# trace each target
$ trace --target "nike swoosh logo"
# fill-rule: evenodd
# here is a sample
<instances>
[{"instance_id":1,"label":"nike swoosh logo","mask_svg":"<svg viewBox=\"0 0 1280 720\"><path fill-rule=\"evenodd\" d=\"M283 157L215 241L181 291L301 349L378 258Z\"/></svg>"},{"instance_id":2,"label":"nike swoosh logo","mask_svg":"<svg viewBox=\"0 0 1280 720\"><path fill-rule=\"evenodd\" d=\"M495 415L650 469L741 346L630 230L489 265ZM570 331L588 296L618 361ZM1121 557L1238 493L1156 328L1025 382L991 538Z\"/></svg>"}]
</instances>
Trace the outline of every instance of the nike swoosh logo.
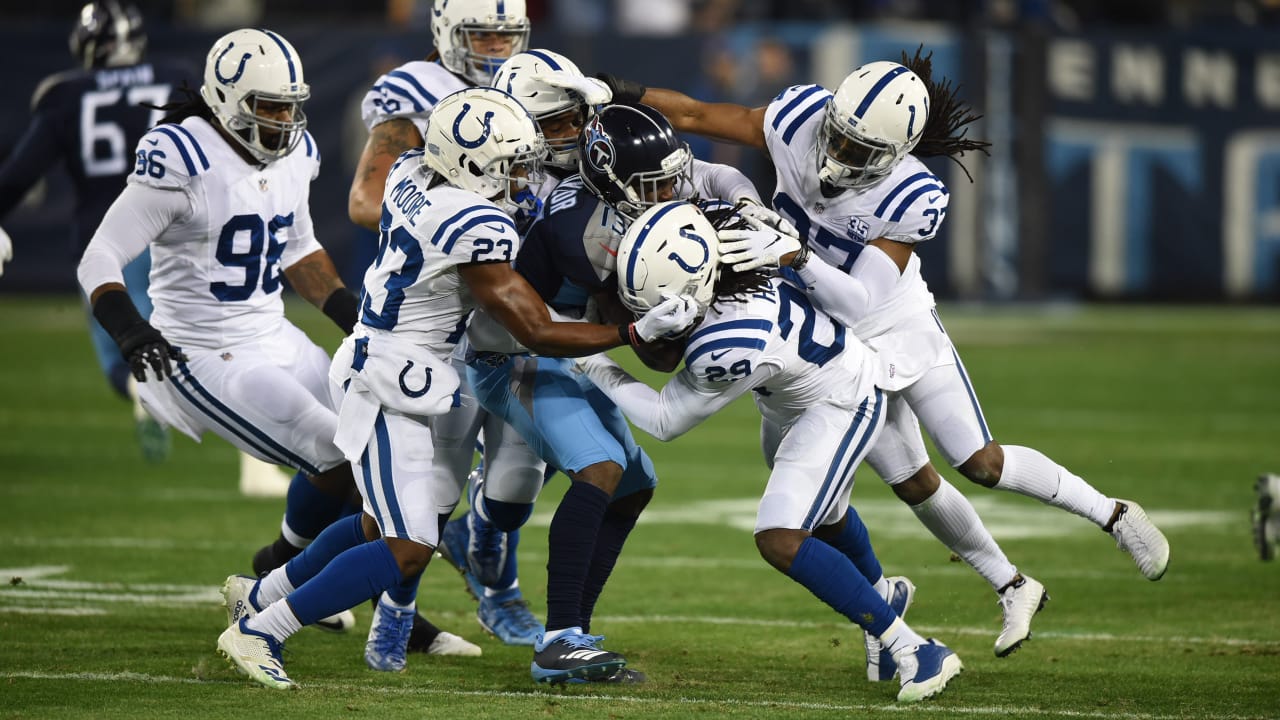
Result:
<instances>
[{"instance_id":1,"label":"nike swoosh logo","mask_svg":"<svg viewBox=\"0 0 1280 720\"><path fill-rule=\"evenodd\" d=\"M712 352L709 356L712 361L717 361L731 351L727 350L723 350L718 352Z\"/></svg>"},{"instance_id":2,"label":"nike swoosh logo","mask_svg":"<svg viewBox=\"0 0 1280 720\"><path fill-rule=\"evenodd\" d=\"M618 253L616 249L612 249L607 245L601 242L598 242L598 245L603 249L610 255L616 257Z\"/></svg>"},{"instance_id":3,"label":"nike swoosh logo","mask_svg":"<svg viewBox=\"0 0 1280 720\"><path fill-rule=\"evenodd\" d=\"M485 225L486 228L493 231L497 233L501 233L505 231L506 227L505 225Z\"/></svg>"},{"instance_id":4,"label":"nike swoosh logo","mask_svg":"<svg viewBox=\"0 0 1280 720\"><path fill-rule=\"evenodd\" d=\"M927 198L927 201L931 204L935 202L941 197L940 194L935 194Z\"/></svg>"},{"instance_id":5,"label":"nike swoosh logo","mask_svg":"<svg viewBox=\"0 0 1280 720\"><path fill-rule=\"evenodd\" d=\"M158 146L158 139L147 139L147 141L150 145L154 146Z\"/></svg>"}]
</instances>

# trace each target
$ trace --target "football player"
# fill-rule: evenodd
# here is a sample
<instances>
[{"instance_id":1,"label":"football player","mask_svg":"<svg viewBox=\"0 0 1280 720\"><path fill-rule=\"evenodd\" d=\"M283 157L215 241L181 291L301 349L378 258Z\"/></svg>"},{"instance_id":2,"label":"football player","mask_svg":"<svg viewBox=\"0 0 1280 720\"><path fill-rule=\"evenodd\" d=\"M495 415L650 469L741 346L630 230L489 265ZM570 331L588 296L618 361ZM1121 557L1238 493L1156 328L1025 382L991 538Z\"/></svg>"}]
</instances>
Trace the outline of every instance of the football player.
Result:
<instances>
[{"instance_id":1,"label":"football player","mask_svg":"<svg viewBox=\"0 0 1280 720\"><path fill-rule=\"evenodd\" d=\"M1136 502L1106 497L1078 476L1032 448L997 443L989 430L970 379L935 310L933 298L921 276L915 246L934 237L946 214L949 190L917 157L956 156L988 145L962 137L965 126L976 119L946 80L933 82L930 59L917 54L901 63L875 62L856 68L833 93L817 85L791 86L762 108L704 103L670 90L647 90L630 82L612 80L615 96L640 96L667 112L678 128L760 148L769 154L778 172L773 208L796 229L802 242L791 247L786 234L758 233L725 246L740 267L780 265L825 310L884 356L890 394L886 432L866 460L935 535L979 572L998 593L1005 621L993 648L998 657L1008 656L1030 635L1030 622L1049 597L1040 583L1019 573L999 548L967 500L930 464L919 429L921 423L949 463L978 485L1024 494L1087 519L1112 536L1149 580L1158 580L1167 569L1169 549L1166 539ZM792 252L802 244L809 252Z\"/></svg>"},{"instance_id":2,"label":"football player","mask_svg":"<svg viewBox=\"0 0 1280 720\"><path fill-rule=\"evenodd\" d=\"M760 269L719 275L717 231L693 203L670 201L649 209L632 224L617 251L618 293L625 307L640 314L669 293L692 294L704 315L692 329L683 350L684 368L657 393L602 355L585 360L585 372L637 427L664 441L676 438L751 390L760 413L780 431L764 447L769 479L758 509L754 540L762 558L878 639L883 649L880 670L900 677L899 702L913 702L939 694L962 668L961 660L940 642L925 639L912 630L872 583L887 585L862 521L848 504L855 471L884 427L887 397L878 385L878 357L831 317L814 307L802 291Z\"/></svg>"},{"instance_id":3,"label":"football player","mask_svg":"<svg viewBox=\"0 0 1280 720\"><path fill-rule=\"evenodd\" d=\"M610 668L622 656L599 649L600 637L589 634L594 607L624 544L658 482L651 460L635 440L622 415L588 381L573 374L570 361L532 355L495 328L484 314L478 314L471 324L467 376L484 409L505 419L543 459L573 480L553 517L549 537L547 630L536 645L531 675L539 682L557 683L569 680L640 682L644 675L630 668ZM627 223L648 206L667 199L692 196L759 199L749 181L736 169L696 162L664 117L651 107L612 105L601 108L580 133L577 155L579 174L564 178L549 195L541 214L529 230L515 265L552 309L569 317L617 319L614 253ZM509 533L526 522L543 484L536 479L522 483L490 475L485 498L479 503L490 523ZM647 363L668 368L680 358L677 345L646 344L635 349ZM527 95L516 76L513 87Z\"/></svg>"},{"instance_id":4,"label":"football player","mask_svg":"<svg viewBox=\"0 0 1280 720\"><path fill-rule=\"evenodd\" d=\"M17 205L31 187L53 167L64 164L72 179L76 201L69 242L78 259L112 201L119 195L136 164L131 150L162 113L156 108L170 102L173 89L188 73L172 63L145 61L146 39L142 16L134 5L107 0L86 4L79 13L68 40L77 68L44 78L33 95L31 120L21 139L0 168L0 221ZM139 441L144 457L153 462L166 458L171 444L166 430L142 410L130 385L130 368L108 333L90 316L90 334L99 364L114 391L133 403ZM150 256L145 251L123 270L130 296L144 319L149 316L152 307L147 295ZM8 258L0 250L0 263Z\"/></svg>"},{"instance_id":5,"label":"football player","mask_svg":"<svg viewBox=\"0 0 1280 720\"><path fill-rule=\"evenodd\" d=\"M280 660L280 644L300 627L362 600L371 588L382 591L366 647L366 660L377 670L403 670L413 613L415 588L437 545L441 526L460 499L462 477L436 471L429 425L452 407L460 383L449 361L473 308L482 308L523 345L547 356L586 354L680 332L695 318L690 300L672 297L635 322L623 326L554 321L539 297L510 265L522 242L511 219L521 204L520 192L539 177L545 146L531 116L510 96L493 88L471 88L442 99L432 113L424 133L426 148L406 152L390 171L383 208L378 257L366 274L358 325L334 359L330 376L345 389L335 441L359 470L365 513L334 524L322 534L340 536L347 547L318 540L285 567L242 589L248 611L219 638L218 647L254 681L272 688L293 687ZM610 672L622 666L621 659L609 662Z\"/></svg>"}]
</instances>

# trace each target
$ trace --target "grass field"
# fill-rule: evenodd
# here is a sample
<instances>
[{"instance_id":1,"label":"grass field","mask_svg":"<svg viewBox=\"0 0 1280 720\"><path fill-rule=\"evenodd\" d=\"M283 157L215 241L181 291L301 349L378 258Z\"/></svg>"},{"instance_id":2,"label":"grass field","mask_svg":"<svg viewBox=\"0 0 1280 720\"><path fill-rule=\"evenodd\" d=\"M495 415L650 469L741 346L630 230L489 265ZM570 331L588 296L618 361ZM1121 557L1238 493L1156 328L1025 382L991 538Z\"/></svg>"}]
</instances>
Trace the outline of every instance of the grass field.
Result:
<instances>
[{"instance_id":1,"label":"grass field","mask_svg":"<svg viewBox=\"0 0 1280 720\"><path fill-rule=\"evenodd\" d=\"M274 694L243 681L215 654L214 641L225 623L216 588L228 573L247 571L251 552L276 534L282 503L238 496L234 452L214 435L200 445L178 437L170 461L150 466L140 459L126 406L111 395L97 372L75 299L4 297L0 302L0 502L5 514L0 550L0 717L5 718L555 718L826 718L887 713L934 718L1244 718L1280 716L1280 563L1260 563L1250 542L1248 514L1256 475L1280 469L1280 312L1273 309L1183 308L987 309L945 306L941 312L965 359L997 439L1041 449L1109 494L1141 501L1172 542L1172 567L1160 583L1147 582L1108 537L1084 521L1018 496L984 490L952 474L1015 564L1044 582L1053 599L1036 620L1035 638L1009 659L995 659L991 647L1000 625L994 593L931 537L868 469L861 472L853 495L888 573L909 575L919 588L909 620L958 651L967 669L939 699L906 709L893 703L896 685L865 682L860 632L757 557L749 532L765 473L757 447L755 410L742 402L672 444L646 441L663 481L599 605L595 629L651 678L641 686L544 689L529 681L529 649L505 647L479 630L461 580L442 563L428 570L419 603L438 623L483 645L484 657L473 659L411 657L407 673L375 674L361 660L368 608L357 609L362 628L346 637L305 630L290 640L285 662L302 691ZM544 611L545 527L565 480L553 483L523 537L523 585L538 614ZM328 348L340 338L317 311L291 303L291 317Z\"/></svg>"}]
</instances>

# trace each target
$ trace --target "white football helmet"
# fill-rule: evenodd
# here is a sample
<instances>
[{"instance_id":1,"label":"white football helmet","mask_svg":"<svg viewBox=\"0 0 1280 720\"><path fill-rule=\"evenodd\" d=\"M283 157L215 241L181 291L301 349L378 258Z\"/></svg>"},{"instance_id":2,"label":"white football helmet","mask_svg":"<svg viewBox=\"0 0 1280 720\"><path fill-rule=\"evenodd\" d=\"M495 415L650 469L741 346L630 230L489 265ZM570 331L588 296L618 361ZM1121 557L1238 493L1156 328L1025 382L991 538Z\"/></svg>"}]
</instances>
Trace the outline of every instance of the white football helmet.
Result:
<instances>
[{"instance_id":1,"label":"white football helmet","mask_svg":"<svg viewBox=\"0 0 1280 720\"><path fill-rule=\"evenodd\" d=\"M200 94L222 126L260 162L269 163L286 156L301 142L307 122L301 106L309 96L309 87L304 80L302 63L294 47L281 36L269 30L243 29L228 33L215 42L208 54Z\"/></svg>"},{"instance_id":2,"label":"white football helmet","mask_svg":"<svg viewBox=\"0 0 1280 720\"><path fill-rule=\"evenodd\" d=\"M445 67L479 85L488 85L501 64L512 55L522 52L528 47L530 25L527 17L525 0L435 0L432 10L431 29L436 48ZM507 45L501 54L487 54L483 49L487 41L491 41L496 34L501 41L494 45Z\"/></svg>"},{"instance_id":3,"label":"white football helmet","mask_svg":"<svg viewBox=\"0 0 1280 720\"><path fill-rule=\"evenodd\" d=\"M543 159L546 154L546 146L534 120L518 101L502 91L487 87L466 88L447 96L433 107L424 136L425 146L423 161L427 167L443 176L448 183L504 205L508 211L519 209L529 210L536 207L536 199L527 187L543 180Z\"/></svg>"},{"instance_id":4,"label":"white football helmet","mask_svg":"<svg viewBox=\"0 0 1280 720\"><path fill-rule=\"evenodd\" d=\"M617 259L618 293L623 304L634 313L641 315L661 303L665 298L675 295L690 295L702 310L706 309L714 298L714 286L718 278L719 256L716 230L695 204L687 201L676 200L657 204L647 210L629 226L618 248Z\"/></svg>"},{"instance_id":5,"label":"white football helmet","mask_svg":"<svg viewBox=\"0 0 1280 720\"><path fill-rule=\"evenodd\" d=\"M576 168L578 134L595 112L594 107L610 102L612 94L607 85L598 79L586 77L574 63L565 57L549 50L535 49L514 55L501 65L491 85L512 95L532 114L542 131L550 153L546 164L565 169Z\"/></svg>"},{"instance_id":6,"label":"white football helmet","mask_svg":"<svg viewBox=\"0 0 1280 720\"><path fill-rule=\"evenodd\" d=\"M826 109L823 124L819 132L817 160L820 181L843 188L863 188L871 186L887 175L920 141L928 116L930 98L926 85L915 73L898 63L879 61L866 64L854 70L841 84Z\"/></svg>"}]
</instances>

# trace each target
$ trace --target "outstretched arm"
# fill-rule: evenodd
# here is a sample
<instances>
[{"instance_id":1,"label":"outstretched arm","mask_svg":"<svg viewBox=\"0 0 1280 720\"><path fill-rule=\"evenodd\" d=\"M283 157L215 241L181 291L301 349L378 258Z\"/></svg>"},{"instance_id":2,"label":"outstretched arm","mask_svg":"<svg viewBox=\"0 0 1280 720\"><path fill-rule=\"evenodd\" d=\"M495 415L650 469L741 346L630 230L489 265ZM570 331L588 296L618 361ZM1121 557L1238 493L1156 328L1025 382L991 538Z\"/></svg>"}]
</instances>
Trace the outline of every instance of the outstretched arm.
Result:
<instances>
[{"instance_id":1,"label":"outstretched arm","mask_svg":"<svg viewBox=\"0 0 1280 720\"><path fill-rule=\"evenodd\" d=\"M656 108L670 120L674 128L681 132L690 132L720 140L759 148L767 150L764 130L766 107L750 108L732 103L711 103L700 101L682 93L668 89L648 88L640 101Z\"/></svg>"},{"instance_id":2,"label":"outstretched arm","mask_svg":"<svg viewBox=\"0 0 1280 720\"><path fill-rule=\"evenodd\" d=\"M381 213L381 206L386 179L391 167L404 151L422 146L424 141L413 122L405 118L394 118L375 126L371 131L361 155L349 193L349 217L355 224L377 231Z\"/></svg>"},{"instance_id":3,"label":"outstretched arm","mask_svg":"<svg viewBox=\"0 0 1280 720\"><path fill-rule=\"evenodd\" d=\"M322 249L311 253L284 269L284 273L295 291L312 305L320 309L346 333L350 334L356 321L358 306L357 296L346 288L327 252Z\"/></svg>"}]
</instances>

